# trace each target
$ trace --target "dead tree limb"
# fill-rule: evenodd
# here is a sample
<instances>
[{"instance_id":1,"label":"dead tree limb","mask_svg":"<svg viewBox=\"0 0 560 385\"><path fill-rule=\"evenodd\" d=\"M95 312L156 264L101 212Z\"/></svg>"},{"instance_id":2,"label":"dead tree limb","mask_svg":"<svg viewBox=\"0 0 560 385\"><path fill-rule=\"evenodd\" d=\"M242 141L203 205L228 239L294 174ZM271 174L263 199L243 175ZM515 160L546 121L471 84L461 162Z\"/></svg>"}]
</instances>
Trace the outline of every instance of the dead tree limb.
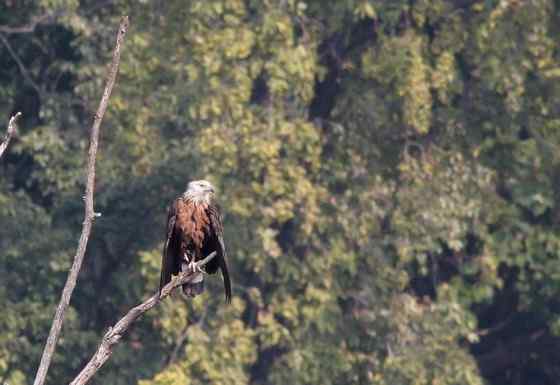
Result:
<instances>
[{"instance_id":1,"label":"dead tree limb","mask_svg":"<svg viewBox=\"0 0 560 385\"><path fill-rule=\"evenodd\" d=\"M161 293L158 291L145 301L133 308L103 335L102 341L97 350L90 360L74 380L69 385L83 385L87 383L110 357L112 353L113 346L118 343L134 322L143 314L158 304L163 299L169 295L175 288L191 281L197 275L197 269L208 263L215 256L217 252L213 252L204 259L196 263L196 268L181 273L170 282L162 288Z\"/></svg>"},{"instance_id":2,"label":"dead tree limb","mask_svg":"<svg viewBox=\"0 0 560 385\"><path fill-rule=\"evenodd\" d=\"M65 314L80 271L94 218L100 214L94 212L93 201L93 196L95 176L95 164L98 142L101 121L105 113L111 92L114 85L119 65L122 44L129 25L128 17L124 16L121 20L117 36L116 44L113 53L112 62L109 71L105 88L97 112L96 112L90 134L90 143L88 155L87 170L87 179L85 197L85 215L78 247L59 303L57 308L36 376L34 381L34 385L43 385L45 381L47 373L63 323Z\"/></svg>"},{"instance_id":3,"label":"dead tree limb","mask_svg":"<svg viewBox=\"0 0 560 385\"><path fill-rule=\"evenodd\" d=\"M17 65L21 73L24 78L33 88L37 93L38 96L41 97L43 96L43 91L37 84L33 79L29 71L25 66L19 57L10 44L7 38L2 34L0 34L0 39L7 49L9 54Z\"/></svg>"},{"instance_id":4,"label":"dead tree limb","mask_svg":"<svg viewBox=\"0 0 560 385\"><path fill-rule=\"evenodd\" d=\"M16 129L16 123L18 119L21 115L21 111L17 113L11 117L8 124L7 131L6 135L3 140L0 144L0 159L3 155L3 154L7 148L11 139L15 133Z\"/></svg>"}]
</instances>

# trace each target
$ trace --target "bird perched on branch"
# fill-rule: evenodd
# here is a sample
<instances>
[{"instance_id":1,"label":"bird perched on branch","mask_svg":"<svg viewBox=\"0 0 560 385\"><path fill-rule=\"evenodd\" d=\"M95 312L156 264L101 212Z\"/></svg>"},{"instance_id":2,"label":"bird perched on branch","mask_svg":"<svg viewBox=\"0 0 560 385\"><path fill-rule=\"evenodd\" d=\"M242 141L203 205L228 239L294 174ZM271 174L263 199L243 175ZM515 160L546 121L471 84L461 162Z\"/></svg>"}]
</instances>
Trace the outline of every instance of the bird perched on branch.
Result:
<instances>
[{"instance_id":1,"label":"bird perched on branch","mask_svg":"<svg viewBox=\"0 0 560 385\"><path fill-rule=\"evenodd\" d=\"M183 293L190 298L204 292L204 273L215 274L219 268L223 276L226 302L231 302L231 283L228 271L223 235L223 228L220 210L214 199L215 188L208 181L198 180L189 183L186 191L172 203L168 210L167 231L163 252L160 285L160 290L171 280L171 276L187 269L195 269L196 263L215 251L217 255L203 267L196 269L197 276L190 282L182 286Z\"/></svg>"}]
</instances>

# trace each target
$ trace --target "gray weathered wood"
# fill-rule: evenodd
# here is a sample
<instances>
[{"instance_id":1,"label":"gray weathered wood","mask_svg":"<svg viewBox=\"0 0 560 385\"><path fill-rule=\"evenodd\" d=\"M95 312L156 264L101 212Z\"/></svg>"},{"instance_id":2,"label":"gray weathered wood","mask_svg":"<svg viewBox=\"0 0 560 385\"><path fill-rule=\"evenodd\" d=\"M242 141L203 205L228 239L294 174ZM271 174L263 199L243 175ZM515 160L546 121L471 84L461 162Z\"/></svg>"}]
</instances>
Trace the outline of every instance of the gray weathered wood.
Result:
<instances>
[{"instance_id":1,"label":"gray weathered wood","mask_svg":"<svg viewBox=\"0 0 560 385\"><path fill-rule=\"evenodd\" d=\"M170 282L162 288L161 293L158 291L145 301L133 308L103 335L102 341L97 350L90 360L78 375L69 385L83 385L88 382L111 356L113 346L118 343L134 322L143 314L158 304L161 300L169 295L175 288L188 282L196 276L196 267L201 267L215 257L216 252L213 252L204 259L196 263L194 270L189 270L181 273Z\"/></svg>"},{"instance_id":2,"label":"gray weathered wood","mask_svg":"<svg viewBox=\"0 0 560 385\"><path fill-rule=\"evenodd\" d=\"M21 112L19 112L10 118L8 125L7 132L5 137L0 145L0 159L8 146L10 141L15 133L16 129L16 125L17 119L21 116Z\"/></svg>"},{"instance_id":3,"label":"gray weathered wood","mask_svg":"<svg viewBox=\"0 0 560 385\"><path fill-rule=\"evenodd\" d=\"M95 177L95 165L100 127L101 122L107 107L110 95L115 82L120 60L121 47L129 25L128 17L124 16L121 20L113 53L112 61L109 71L105 88L91 128L87 167L87 178L85 196L85 212L82 230L77 250L58 305L55 314L37 373L33 385L43 385L52 359L72 293L75 287L84 257L94 218L101 214L94 213L93 196Z\"/></svg>"}]
</instances>

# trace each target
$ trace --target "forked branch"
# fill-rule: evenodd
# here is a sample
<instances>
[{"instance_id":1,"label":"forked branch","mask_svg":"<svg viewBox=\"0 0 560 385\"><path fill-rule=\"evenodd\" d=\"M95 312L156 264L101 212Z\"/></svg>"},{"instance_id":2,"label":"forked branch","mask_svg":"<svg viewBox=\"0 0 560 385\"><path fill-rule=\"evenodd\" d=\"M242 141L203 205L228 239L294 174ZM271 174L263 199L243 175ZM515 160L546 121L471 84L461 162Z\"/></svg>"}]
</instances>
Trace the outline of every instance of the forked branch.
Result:
<instances>
[{"instance_id":1,"label":"forked branch","mask_svg":"<svg viewBox=\"0 0 560 385\"><path fill-rule=\"evenodd\" d=\"M2 157L9 144L10 141L15 133L16 129L16 125L17 119L21 116L21 112L16 113L13 117L11 117L9 121L6 135L0 144L0 158Z\"/></svg>"},{"instance_id":2,"label":"forked branch","mask_svg":"<svg viewBox=\"0 0 560 385\"><path fill-rule=\"evenodd\" d=\"M196 275L197 269L208 263L215 256L217 252L213 252L204 259L196 263L193 269L181 273L170 282L162 288L161 293L158 291L145 301L133 308L103 335L102 341L97 350L90 360L74 380L69 385L83 385L87 383L110 357L112 353L113 346L118 343L134 322L143 314L158 304L163 299L169 295L175 288L191 281Z\"/></svg>"}]
</instances>

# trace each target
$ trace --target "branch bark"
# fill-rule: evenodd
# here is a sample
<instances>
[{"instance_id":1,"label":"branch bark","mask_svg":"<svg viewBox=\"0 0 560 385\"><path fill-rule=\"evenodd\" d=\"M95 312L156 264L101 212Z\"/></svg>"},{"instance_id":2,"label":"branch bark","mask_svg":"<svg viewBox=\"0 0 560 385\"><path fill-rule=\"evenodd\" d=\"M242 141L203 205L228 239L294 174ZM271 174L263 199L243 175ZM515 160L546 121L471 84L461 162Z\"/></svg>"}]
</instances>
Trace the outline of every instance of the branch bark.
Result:
<instances>
[{"instance_id":1,"label":"branch bark","mask_svg":"<svg viewBox=\"0 0 560 385\"><path fill-rule=\"evenodd\" d=\"M4 139L0 145L0 159L3 155L3 154L7 148L11 139L15 133L16 129L16 123L18 119L21 115L21 111L12 116L9 121L6 135Z\"/></svg>"},{"instance_id":2,"label":"branch bark","mask_svg":"<svg viewBox=\"0 0 560 385\"><path fill-rule=\"evenodd\" d=\"M128 17L124 16L121 20L113 53L112 62L109 71L105 88L91 128L87 167L87 179L85 195L85 215L78 247L59 303L57 308L36 376L33 385L44 385L49 366L60 334L66 311L80 271L94 218L101 215L94 212L93 201L93 196L95 177L95 163L101 122L107 107L109 98L114 85L119 65L122 44L129 25Z\"/></svg>"},{"instance_id":3,"label":"branch bark","mask_svg":"<svg viewBox=\"0 0 560 385\"><path fill-rule=\"evenodd\" d=\"M196 263L196 268L181 273L159 291L142 303L133 308L112 327L106 332L99 347L90 360L74 380L69 385L85 385L97 372L110 357L112 353L113 346L118 343L134 322L143 314L158 304L163 299L169 295L175 288L191 281L196 275L197 268L206 265L217 253L213 252L204 259Z\"/></svg>"}]
</instances>

